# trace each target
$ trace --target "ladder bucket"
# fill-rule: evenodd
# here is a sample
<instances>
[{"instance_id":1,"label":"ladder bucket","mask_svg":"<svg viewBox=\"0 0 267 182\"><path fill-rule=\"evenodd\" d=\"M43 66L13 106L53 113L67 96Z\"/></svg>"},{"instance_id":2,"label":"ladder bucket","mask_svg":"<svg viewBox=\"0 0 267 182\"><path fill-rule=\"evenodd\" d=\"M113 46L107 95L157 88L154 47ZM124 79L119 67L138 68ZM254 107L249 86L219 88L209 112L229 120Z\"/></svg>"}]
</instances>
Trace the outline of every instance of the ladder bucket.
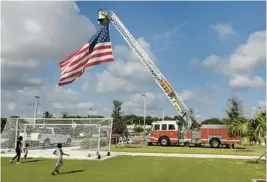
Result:
<instances>
[{"instance_id":1,"label":"ladder bucket","mask_svg":"<svg viewBox=\"0 0 267 182\"><path fill-rule=\"evenodd\" d=\"M99 16L97 20L99 21L99 23L103 25L104 24L108 24L110 21L108 17L104 15L104 12L106 12L102 9L101 8L98 12Z\"/></svg>"}]
</instances>

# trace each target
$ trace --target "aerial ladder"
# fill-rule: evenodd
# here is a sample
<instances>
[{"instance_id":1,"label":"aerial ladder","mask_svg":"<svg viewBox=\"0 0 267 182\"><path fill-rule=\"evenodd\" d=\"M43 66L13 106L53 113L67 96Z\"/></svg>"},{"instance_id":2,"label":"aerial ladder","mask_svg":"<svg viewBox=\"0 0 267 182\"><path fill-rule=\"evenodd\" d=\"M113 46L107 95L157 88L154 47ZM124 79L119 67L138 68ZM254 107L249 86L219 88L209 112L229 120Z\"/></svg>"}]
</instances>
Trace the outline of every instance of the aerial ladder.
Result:
<instances>
[{"instance_id":1,"label":"aerial ladder","mask_svg":"<svg viewBox=\"0 0 267 182\"><path fill-rule=\"evenodd\" d=\"M178 114L182 116L185 122L180 123L179 131L180 135L179 136L179 142L187 142L186 135L186 131L190 128L192 124L192 120L189 116L189 110L180 98L176 92L168 81L159 70L154 63L149 57L139 44L127 29L114 12L110 11L109 12L103 9L98 10L99 16L98 20L100 24L106 24L111 22L120 33L125 40L132 49L137 55L142 63L148 70L151 74L155 81L158 85L163 91L169 100L171 102L178 112Z\"/></svg>"}]
</instances>

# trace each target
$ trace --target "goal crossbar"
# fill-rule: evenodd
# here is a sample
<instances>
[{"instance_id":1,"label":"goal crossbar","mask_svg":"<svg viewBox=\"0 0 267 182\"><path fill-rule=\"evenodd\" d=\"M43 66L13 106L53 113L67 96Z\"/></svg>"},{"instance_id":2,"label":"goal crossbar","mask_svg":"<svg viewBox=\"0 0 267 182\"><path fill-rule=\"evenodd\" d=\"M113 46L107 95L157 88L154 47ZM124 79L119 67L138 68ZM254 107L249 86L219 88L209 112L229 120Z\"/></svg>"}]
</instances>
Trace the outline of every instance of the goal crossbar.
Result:
<instances>
[{"instance_id":1,"label":"goal crossbar","mask_svg":"<svg viewBox=\"0 0 267 182\"><path fill-rule=\"evenodd\" d=\"M45 123L41 124L24 124L24 126L35 126L33 125L38 126L42 126L46 125L55 126L73 126L74 124L54 124ZM99 124L76 124L78 126L102 126Z\"/></svg>"},{"instance_id":2,"label":"goal crossbar","mask_svg":"<svg viewBox=\"0 0 267 182\"><path fill-rule=\"evenodd\" d=\"M17 120L23 119L26 120L61 120L68 121L77 120L81 121L85 120L83 121L88 121L93 120L91 121L95 120L93 121L98 120L100 121L105 120L112 120L109 118L17 118Z\"/></svg>"}]
</instances>

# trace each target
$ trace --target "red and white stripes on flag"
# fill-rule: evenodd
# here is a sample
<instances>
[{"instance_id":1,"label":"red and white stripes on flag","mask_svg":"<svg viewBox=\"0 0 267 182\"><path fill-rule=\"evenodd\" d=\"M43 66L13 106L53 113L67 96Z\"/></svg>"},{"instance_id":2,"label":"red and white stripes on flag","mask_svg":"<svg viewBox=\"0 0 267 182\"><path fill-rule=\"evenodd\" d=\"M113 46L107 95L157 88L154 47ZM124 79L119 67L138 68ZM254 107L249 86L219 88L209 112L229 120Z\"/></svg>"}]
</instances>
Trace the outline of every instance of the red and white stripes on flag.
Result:
<instances>
[{"instance_id":1,"label":"red and white stripes on flag","mask_svg":"<svg viewBox=\"0 0 267 182\"><path fill-rule=\"evenodd\" d=\"M114 61L114 58L112 52L111 42L100 42L95 45L92 51L89 51L89 43L87 42L88 43L84 44L82 48L75 52L66 59L60 62L59 64L61 71L60 81L59 81L58 85L61 86L69 84L76 80L79 77L83 74L85 68L92 66L97 65L108 62Z\"/></svg>"}]
</instances>

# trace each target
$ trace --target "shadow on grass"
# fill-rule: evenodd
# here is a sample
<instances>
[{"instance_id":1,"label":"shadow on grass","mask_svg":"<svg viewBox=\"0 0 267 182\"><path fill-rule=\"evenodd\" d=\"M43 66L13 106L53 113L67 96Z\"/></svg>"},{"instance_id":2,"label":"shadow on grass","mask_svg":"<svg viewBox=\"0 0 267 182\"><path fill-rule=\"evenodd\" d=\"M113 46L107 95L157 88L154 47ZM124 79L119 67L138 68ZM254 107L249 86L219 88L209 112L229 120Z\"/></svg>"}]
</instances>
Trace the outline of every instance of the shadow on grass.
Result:
<instances>
[{"instance_id":1,"label":"shadow on grass","mask_svg":"<svg viewBox=\"0 0 267 182\"><path fill-rule=\"evenodd\" d=\"M266 164L266 161L264 160L257 161L256 159L254 160L250 160L246 162L249 164Z\"/></svg>"},{"instance_id":2,"label":"shadow on grass","mask_svg":"<svg viewBox=\"0 0 267 182\"><path fill-rule=\"evenodd\" d=\"M84 172L86 170L84 169L82 170L74 170L66 172L62 172L58 175L60 175L72 174L77 173Z\"/></svg>"},{"instance_id":3,"label":"shadow on grass","mask_svg":"<svg viewBox=\"0 0 267 182\"><path fill-rule=\"evenodd\" d=\"M43 161L39 159L35 159L33 160L29 160L21 162L22 163L33 163Z\"/></svg>"}]
</instances>

